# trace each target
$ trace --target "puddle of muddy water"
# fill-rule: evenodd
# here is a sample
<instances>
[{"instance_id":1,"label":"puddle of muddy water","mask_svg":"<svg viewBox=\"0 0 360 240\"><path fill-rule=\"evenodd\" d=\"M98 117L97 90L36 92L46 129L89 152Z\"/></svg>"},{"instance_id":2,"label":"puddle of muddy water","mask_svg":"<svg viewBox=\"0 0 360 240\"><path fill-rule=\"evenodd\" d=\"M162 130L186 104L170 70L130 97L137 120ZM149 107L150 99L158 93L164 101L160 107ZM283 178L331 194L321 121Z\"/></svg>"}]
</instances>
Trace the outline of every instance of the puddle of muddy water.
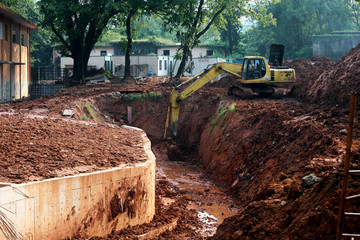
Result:
<instances>
[{"instance_id":1,"label":"puddle of muddy water","mask_svg":"<svg viewBox=\"0 0 360 240\"><path fill-rule=\"evenodd\" d=\"M204 225L204 227L201 232L203 236L212 236L216 231L217 226L222 223L225 218L235 215L237 213L232 200L222 189L216 186L209 180L204 177L201 171L198 167L189 164L185 162L158 161L158 166L164 173L167 177L167 180L179 187L184 195L188 197L191 201L187 208L198 210L198 216L200 220Z\"/></svg>"}]
</instances>

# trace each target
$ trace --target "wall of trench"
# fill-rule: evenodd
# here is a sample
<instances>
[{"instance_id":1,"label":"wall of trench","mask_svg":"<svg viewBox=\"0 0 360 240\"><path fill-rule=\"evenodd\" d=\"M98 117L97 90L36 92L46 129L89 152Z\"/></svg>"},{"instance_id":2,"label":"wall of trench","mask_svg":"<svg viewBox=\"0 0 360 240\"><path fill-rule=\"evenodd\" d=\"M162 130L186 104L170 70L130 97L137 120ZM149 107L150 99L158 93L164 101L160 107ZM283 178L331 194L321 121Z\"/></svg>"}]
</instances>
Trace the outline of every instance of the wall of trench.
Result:
<instances>
[{"instance_id":1,"label":"wall of trench","mask_svg":"<svg viewBox=\"0 0 360 240\"><path fill-rule=\"evenodd\" d=\"M333 196L337 194L336 188L339 184L338 174L334 171L338 166L341 156L336 142L321 130L324 126L300 109L296 103L277 101L239 101L204 91L183 101L179 122L177 144L184 158L195 159L203 163L207 171L218 183L228 187L241 206L244 215L230 218L221 225L215 238L220 239L229 238L240 239L244 236L259 238L278 239L303 236L310 231L306 239L327 239L333 235L336 228L336 209L328 210L326 204L333 206ZM133 106L133 125L142 128L148 135L154 145L163 138L168 96L163 94L161 101L150 100L137 102L129 102L119 97L102 96L96 100L99 111L117 121L124 121L127 111L127 106ZM313 173L319 178L319 183L309 188L303 186L302 178ZM236 101L234 112L229 108Z\"/></svg>"}]
</instances>

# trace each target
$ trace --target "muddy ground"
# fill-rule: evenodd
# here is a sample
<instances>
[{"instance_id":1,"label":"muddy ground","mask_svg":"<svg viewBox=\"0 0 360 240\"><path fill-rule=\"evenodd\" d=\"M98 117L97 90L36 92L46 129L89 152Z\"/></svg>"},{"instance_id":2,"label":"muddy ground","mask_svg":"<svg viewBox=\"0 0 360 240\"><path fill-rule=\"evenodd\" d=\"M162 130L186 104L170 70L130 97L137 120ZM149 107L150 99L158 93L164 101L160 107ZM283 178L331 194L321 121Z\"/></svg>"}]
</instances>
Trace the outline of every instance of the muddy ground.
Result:
<instances>
[{"instance_id":1,"label":"muddy ground","mask_svg":"<svg viewBox=\"0 0 360 240\"><path fill-rule=\"evenodd\" d=\"M200 178L205 179L223 190L212 199L223 198L224 193L232 197L232 202L226 201L226 208L235 208L237 214L226 218L211 238L216 239L334 239L336 228L343 160L345 151L350 92L359 89L360 85L354 72L360 59L359 49L355 49L336 64L325 58L301 59L286 62L297 71L297 80L292 96L281 99L260 98L243 100L227 95L227 85L236 79L226 77L223 84L213 84L201 89L182 103L178 131L176 160L182 160L198 169ZM113 144L118 141L133 146L139 143L118 126L128 124L144 129L152 142L152 148L158 160L158 167L156 193L156 216L151 223L113 233L100 239L134 238L155 228L177 222L176 228L159 235L157 239L202 239L210 236L202 233L203 224L198 217L198 208L188 208L195 202L201 209L213 204L203 200L194 201L188 190L174 180L179 176L172 177L162 171L169 162L167 150L170 143L163 140L168 97L173 85L164 83L145 82L124 85L120 84L86 85L64 89L50 97L0 106L0 116L2 137L1 158L1 181L17 182L38 180L63 174L62 168L80 172L118 164L111 161L119 156L126 160L134 156L126 148L117 153L118 146ZM360 170L359 114L357 110L355 121L352 167ZM349 218L346 222L345 231L360 232L357 218ZM359 178L350 178L350 194L360 194ZM348 209L360 212L359 202L348 203ZM102 162L92 162L92 155L99 155L106 152ZM206 188L197 193L202 198L215 192ZM132 107L133 118L130 124L127 113L128 106ZM65 109L72 110L74 114L70 117L62 116ZM184 170L184 174L193 178L193 186L198 180ZM60 163L69 161L70 165L60 167ZM68 119L83 122L75 124ZM43 166L39 164L49 164L52 168ZM88 149L79 154L79 149Z\"/></svg>"}]
</instances>

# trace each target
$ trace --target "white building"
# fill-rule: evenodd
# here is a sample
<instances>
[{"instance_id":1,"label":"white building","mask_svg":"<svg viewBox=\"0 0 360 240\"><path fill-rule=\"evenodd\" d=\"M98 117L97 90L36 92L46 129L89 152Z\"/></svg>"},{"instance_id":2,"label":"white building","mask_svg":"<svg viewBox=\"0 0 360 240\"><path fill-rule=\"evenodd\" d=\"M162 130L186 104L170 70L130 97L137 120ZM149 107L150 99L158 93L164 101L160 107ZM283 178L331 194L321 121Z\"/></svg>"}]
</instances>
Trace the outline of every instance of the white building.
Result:
<instances>
[{"instance_id":1,"label":"white building","mask_svg":"<svg viewBox=\"0 0 360 240\"><path fill-rule=\"evenodd\" d=\"M168 76L175 66L175 74L180 64L180 61L175 61L174 56L179 45L167 45L157 47L157 55L151 56L139 56L133 55L130 57L131 65L131 74L134 76L145 76L149 75L162 76ZM125 56L114 55L115 52L114 47L104 47L98 46L93 49L90 55L88 66L89 69L94 68L98 69L102 68L111 71L116 76L124 76ZM217 58L212 58L213 52L209 47L197 47L192 50L192 60L187 67L188 72L184 75L194 75L201 72L203 70L210 64L212 64L225 61L225 59ZM73 59L69 57L60 57L60 68L73 68Z\"/></svg>"}]
</instances>

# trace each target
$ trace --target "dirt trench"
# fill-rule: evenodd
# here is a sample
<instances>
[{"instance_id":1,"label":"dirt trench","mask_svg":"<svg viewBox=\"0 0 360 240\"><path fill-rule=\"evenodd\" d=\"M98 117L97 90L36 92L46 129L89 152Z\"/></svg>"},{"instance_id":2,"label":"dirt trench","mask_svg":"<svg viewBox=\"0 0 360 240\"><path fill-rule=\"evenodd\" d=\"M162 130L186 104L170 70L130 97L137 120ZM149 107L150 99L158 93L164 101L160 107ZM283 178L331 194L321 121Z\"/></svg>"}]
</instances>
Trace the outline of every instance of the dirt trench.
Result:
<instances>
[{"instance_id":1,"label":"dirt trench","mask_svg":"<svg viewBox=\"0 0 360 240\"><path fill-rule=\"evenodd\" d=\"M226 96L225 89L205 88L181 104L177 143L181 155L178 159L202 164L207 175L218 184L229 190L239 207L240 214L226 219L218 229L214 239L328 239L335 237L340 183L342 174L340 165L344 155L345 136L348 110L301 103L293 99L274 100L270 99L240 100ZM162 141L166 110L166 101L147 101L132 103L114 99L109 103L107 98L104 103L97 102L102 112L106 112L116 121L123 121L126 114L126 106L133 105L134 115L134 125L145 130L156 148ZM359 165L359 142L355 139L353 160L355 165ZM346 227L347 231L356 231L356 220L349 219ZM357 194L359 185L358 179L353 179L352 192ZM308 186L302 178L314 175L315 181ZM356 203L350 206L356 210L360 206ZM162 96L167 100L167 95Z\"/></svg>"},{"instance_id":2,"label":"dirt trench","mask_svg":"<svg viewBox=\"0 0 360 240\"><path fill-rule=\"evenodd\" d=\"M324 106L302 103L297 100L288 98L279 100L267 99L239 100L226 95L227 88L205 87L184 101L181 106L177 143L181 159L185 160L184 164L193 165L199 163L199 170L204 172L203 178L211 179L229 192L235 201L234 205L239 213L232 217L226 218L212 238L217 239L332 239L335 235L339 193L339 185L342 175L341 162L344 156L344 151L348 110L337 106ZM49 117L59 117L65 108L75 109L74 119L92 122L110 123L118 125L128 124L127 107L132 106L133 121L131 125L142 128L152 141L152 149L162 161L166 161L167 144L163 139L168 97L171 87L158 86L122 87L92 85L65 90L52 97L3 107L2 111L39 114ZM150 229L174 219L178 215L178 227L171 232L167 231L159 237L177 239L203 239L202 235L195 230L202 228L194 209L184 213L192 199L180 188L170 183L166 176L159 174L157 185L157 214L153 222L137 228L128 229L101 239L132 238L146 229ZM360 167L359 140L360 128L355 128L355 135L352 160L355 166ZM356 219L349 219L345 229L350 232L358 230ZM352 193L359 193L359 179L352 179L350 187ZM175 199L176 203L166 208L163 203L166 198ZM350 203L350 209L359 212L359 203ZM128 89L147 93L132 96ZM303 178L309 176L314 180L308 184ZM91 105L92 115L84 105ZM357 112L356 119L360 116ZM155 93L150 96L149 92Z\"/></svg>"}]
</instances>

